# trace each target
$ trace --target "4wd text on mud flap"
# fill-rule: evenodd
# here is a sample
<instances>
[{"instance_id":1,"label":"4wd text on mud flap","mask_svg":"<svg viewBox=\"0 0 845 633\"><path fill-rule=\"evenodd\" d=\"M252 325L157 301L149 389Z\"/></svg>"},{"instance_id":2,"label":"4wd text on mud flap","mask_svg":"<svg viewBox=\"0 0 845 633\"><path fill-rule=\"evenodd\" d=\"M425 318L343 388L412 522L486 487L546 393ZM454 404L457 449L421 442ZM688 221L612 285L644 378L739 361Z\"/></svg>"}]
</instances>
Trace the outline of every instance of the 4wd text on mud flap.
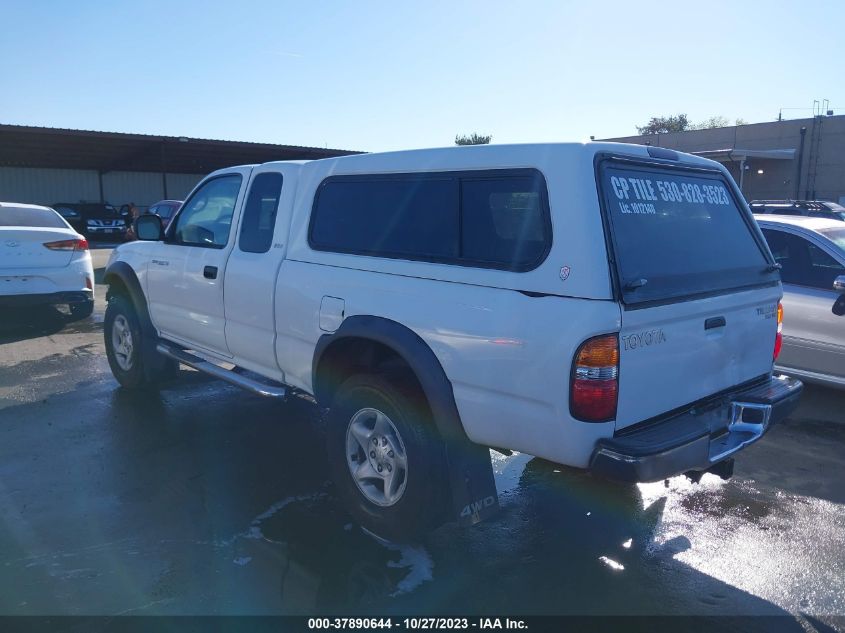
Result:
<instances>
[{"instance_id":1,"label":"4wd text on mud flap","mask_svg":"<svg viewBox=\"0 0 845 633\"><path fill-rule=\"evenodd\" d=\"M479 512L483 509L491 506L495 504L496 500L494 496L488 496L483 499L474 501L463 508L460 514L461 517L467 517Z\"/></svg>"}]
</instances>

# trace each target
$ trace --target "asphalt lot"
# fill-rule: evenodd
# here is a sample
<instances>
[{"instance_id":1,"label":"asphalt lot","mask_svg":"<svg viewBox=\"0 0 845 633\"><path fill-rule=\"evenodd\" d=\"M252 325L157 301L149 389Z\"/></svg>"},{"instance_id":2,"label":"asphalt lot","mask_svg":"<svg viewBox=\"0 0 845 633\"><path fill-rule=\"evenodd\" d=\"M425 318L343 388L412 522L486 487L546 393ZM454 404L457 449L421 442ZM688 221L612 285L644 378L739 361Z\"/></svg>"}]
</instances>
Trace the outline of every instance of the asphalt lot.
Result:
<instances>
[{"instance_id":1,"label":"asphalt lot","mask_svg":"<svg viewBox=\"0 0 845 633\"><path fill-rule=\"evenodd\" d=\"M183 368L177 381L154 393L129 393L118 388L109 371L101 338L105 288L97 285L97 307L92 319L69 324L54 313L4 314L0 322L0 594L0 614L372 614L411 613L791 615L777 622L785 631L842 630L845 601L845 393L809 387L797 413L738 459L735 478L726 483L708 474L697 486L678 476L665 484L617 485L521 455L494 458L504 511L496 520L465 530L447 524L417 547L381 542L351 525L333 498L313 405L299 397L282 404L263 400ZM104 266L109 250L95 249L95 269ZM768 620L758 630L773 630Z\"/></svg>"}]
</instances>

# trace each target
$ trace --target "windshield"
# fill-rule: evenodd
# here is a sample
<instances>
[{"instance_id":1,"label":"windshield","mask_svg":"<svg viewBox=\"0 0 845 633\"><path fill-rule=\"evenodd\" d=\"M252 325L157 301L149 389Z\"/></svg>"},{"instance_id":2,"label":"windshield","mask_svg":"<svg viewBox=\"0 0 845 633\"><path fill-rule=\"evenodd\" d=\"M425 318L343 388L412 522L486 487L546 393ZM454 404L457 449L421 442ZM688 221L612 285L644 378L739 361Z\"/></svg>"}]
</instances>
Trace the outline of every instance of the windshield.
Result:
<instances>
[{"instance_id":1,"label":"windshield","mask_svg":"<svg viewBox=\"0 0 845 633\"><path fill-rule=\"evenodd\" d=\"M29 208L2 207L0 210L0 226L11 227L62 228L68 228L66 223L55 211L47 209Z\"/></svg>"},{"instance_id":2,"label":"windshield","mask_svg":"<svg viewBox=\"0 0 845 633\"><path fill-rule=\"evenodd\" d=\"M625 303L676 298L706 292L726 290L778 279L776 272L768 270L769 262L722 175L716 172L702 172L670 167L643 166L619 162L606 162L601 169L601 183L605 207L611 228L620 285Z\"/></svg>"},{"instance_id":3,"label":"windshield","mask_svg":"<svg viewBox=\"0 0 845 633\"><path fill-rule=\"evenodd\" d=\"M833 229L828 229L818 230L819 233L831 241L839 248L843 255L845 255L845 228L835 228Z\"/></svg>"}]
</instances>

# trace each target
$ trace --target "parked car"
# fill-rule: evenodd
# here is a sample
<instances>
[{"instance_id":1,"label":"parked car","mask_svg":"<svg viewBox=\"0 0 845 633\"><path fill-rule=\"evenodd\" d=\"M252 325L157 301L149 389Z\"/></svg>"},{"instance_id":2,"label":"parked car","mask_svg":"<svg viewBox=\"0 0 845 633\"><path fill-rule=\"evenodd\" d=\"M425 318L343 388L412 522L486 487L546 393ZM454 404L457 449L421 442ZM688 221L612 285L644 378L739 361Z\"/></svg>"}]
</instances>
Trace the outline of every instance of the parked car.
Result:
<instances>
[{"instance_id":1,"label":"parked car","mask_svg":"<svg viewBox=\"0 0 845 633\"><path fill-rule=\"evenodd\" d=\"M625 481L654 481L685 472L731 476L733 455L758 439L797 404L802 382L771 373L778 346L781 287L776 263L728 171L719 163L661 148L604 143L446 148L226 168L209 175L195 188L165 231L158 215L142 215L136 223L139 240L114 250L105 274L109 301L104 323L105 346L112 373L124 388L141 388L171 375L179 362L264 396L283 398L293 390L313 395L326 414L328 472L349 512L371 532L402 539L452 518L469 525L493 514L498 505L488 447L522 452Z\"/></svg>"},{"instance_id":2,"label":"parked car","mask_svg":"<svg viewBox=\"0 0 845 633\"><path fill-rule=\"evenodd\" d=\"M776 370L811 381L845 389L845 277L845 225L836 220L798 217L778 217L768 215L756 217L775 259L781 266L781 276L784 290L783 305L786 312L783 329L783 347L776 366ZM840 307L835 314L834 303Z\"/></svg>"},{"instance_id":3,"label":"parked car","mask_svg":"<svg viewBox=\"0 0 845 633\"><path fill-rule=\"evenodd\" d=\"M148 213L158 215L162 220L162 226L166 229L172 219L182 204L182 201L178 200L162 200L149 207Z\"/></svg>"},{"instance_id":4,"label":"parked car","mask_svg":"<svg viewBox=\"0 0 845 633\"><path fill-rule=\"evenodd\" d=\"M70 226L56 211L42 206L5 202L0 202L0 307L29 307L45 305L67 305L75 318L84 318L92 313L94 305L94 273L86 239Z\"/></svg>"},{"instance_id":5,"label":"parked car","mask_svg":"<svg viewBox=\"0 0 845 633\"><path fill-rule=\"evenodd\" d=\"M84 236L91 238L100 237L121 240L125 238L127 230L127 221L113 205L102 203L75 203L60 202L50 205L75 229Z\"/></svg>"},{"instance_id":6,"label":"parked car","mask_svg":"<svg viewBox=\"0 0 845 633\"><path fill-rule=\"evenodd\" d=\"M802 216L831 219L845 222L845 207L834 202L826 201L773 200L756 200L749 203L753 214L768 214L781 215Z\"/></svg>"}]
</instances>

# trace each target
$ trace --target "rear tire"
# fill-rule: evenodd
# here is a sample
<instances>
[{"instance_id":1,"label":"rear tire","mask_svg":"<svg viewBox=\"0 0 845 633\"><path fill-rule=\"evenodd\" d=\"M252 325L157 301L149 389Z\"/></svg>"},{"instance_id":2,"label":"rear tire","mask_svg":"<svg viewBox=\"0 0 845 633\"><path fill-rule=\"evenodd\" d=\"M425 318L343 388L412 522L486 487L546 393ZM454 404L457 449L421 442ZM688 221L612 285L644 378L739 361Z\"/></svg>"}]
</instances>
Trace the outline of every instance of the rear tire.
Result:
<instances>
[{"instance_id":1,"label":"rear tire","mask_svg":"<svg viewBox=\"0 0 845 633\"><path fill-rule=\"evenodd\" d=\"M444 446L434 427L425 399L418 390L409 389L398 381L375 375L355 375L340 386L327 417L327 451L332 477L344 506L361 526L381 537L397 541L415 540L441 523L448 494L446 487L446 462Z\"/></svg>"},{"instance_id":2,"label":"rear tire","mask_svg":"<svg viewBox=\"0 0 845 633\"><path fill-rule=\"evenodd\" d=\"M69 305L70 313L72 320L79 320L87 318L92 315L94 308L94 301L90 300L82 303L72 304Z\"/></svg>"}]
</instances>

